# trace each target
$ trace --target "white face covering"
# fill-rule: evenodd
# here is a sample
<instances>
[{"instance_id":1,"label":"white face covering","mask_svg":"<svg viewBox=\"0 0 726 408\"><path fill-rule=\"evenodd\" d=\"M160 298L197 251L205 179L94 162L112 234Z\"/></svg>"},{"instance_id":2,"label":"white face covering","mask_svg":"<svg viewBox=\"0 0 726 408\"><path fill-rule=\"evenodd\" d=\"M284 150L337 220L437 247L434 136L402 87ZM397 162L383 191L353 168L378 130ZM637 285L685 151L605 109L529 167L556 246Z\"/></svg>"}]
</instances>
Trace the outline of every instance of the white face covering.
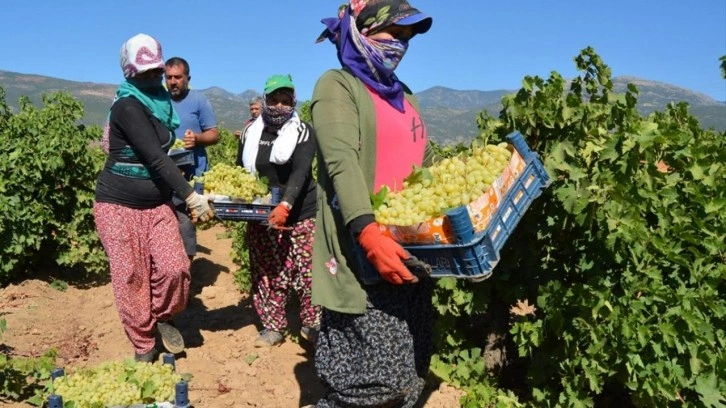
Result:
<instances>
[{"instance_id":1,"label":"white face covering","mask_svg":"<svg viewBox=\"0 0 726 408\"><path fill-rule=\"evenodd\" d=\"M120 64L125 78L133 78L139 73L158 68L164 69L164 60L160 43L151 36L144 34L137 34L122 45L120 52Z\"/></svg>"}]
</instances>

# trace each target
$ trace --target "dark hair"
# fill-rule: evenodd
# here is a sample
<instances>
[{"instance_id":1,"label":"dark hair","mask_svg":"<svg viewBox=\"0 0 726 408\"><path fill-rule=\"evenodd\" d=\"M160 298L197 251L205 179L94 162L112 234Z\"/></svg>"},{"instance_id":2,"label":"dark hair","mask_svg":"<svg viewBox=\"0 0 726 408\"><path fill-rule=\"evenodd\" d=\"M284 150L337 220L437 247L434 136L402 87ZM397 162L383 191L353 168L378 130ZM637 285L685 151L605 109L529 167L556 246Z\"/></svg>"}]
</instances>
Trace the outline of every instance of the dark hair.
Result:
<instances>
[{"instance_id":1,"label":"dark hair","mask_svg":"<svg viewBox=\"0 0 726 408\"><path fill-rule=\"evenodd\" d=\"M186 60L180 57L172 57L167 60L165 64L166 67L171 67L179 65L182 65L184 69L184 73L188 76L190 74L190 70L189 65Z\"/></svg>"}]
</instances>

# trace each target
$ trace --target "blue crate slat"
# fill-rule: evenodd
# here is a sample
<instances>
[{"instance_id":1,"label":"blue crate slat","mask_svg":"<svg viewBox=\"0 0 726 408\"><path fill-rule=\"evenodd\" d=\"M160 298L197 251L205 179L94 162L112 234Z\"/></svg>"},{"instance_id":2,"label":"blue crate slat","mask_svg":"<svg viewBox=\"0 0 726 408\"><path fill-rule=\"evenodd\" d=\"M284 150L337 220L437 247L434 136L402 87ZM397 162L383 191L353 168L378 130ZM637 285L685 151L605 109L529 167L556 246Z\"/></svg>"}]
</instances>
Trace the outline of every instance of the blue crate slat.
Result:
<instances>
[{"instance_id":1,"label":"blue crate slat","mask_svg":"<svg viewBox=\"0 0 726 408\"><path fill-rule=\"evenodd\" d=\"M273 205L244 203L222 202L215 201L213 204L217 217L223 220L240 221L267 221L270 212L275 206Z\"/></svg>"},{"instance_id":2,"label":"blue crate slat","mask_svg":"<svg viewBox=\"0 0 726 408\"><path fill-rule=\"evenodd\" d=\"M269 214L279 202L281 198L281 192L279 187L271 187L271 204L265 204L241 203L234 202L214 201L213 204L217 217L223 220L238 221L253 221L266 222ZM203 191L203 184L198 183Z\"/></svg>"},{"instance_id":3,"label":"blue crate slat","mask_svg":"<svg viewBox=\"0 0 726 408\"><path fill-rule=\"evenodd\" d=\"M418 258L432 266L432 277L452 277L482 280L490 277L499 260L499 252L533 201L540 196L543 189L549 185L550 180L538 155L530 149L519 132L514 132L506 137L524 160L526 166L504 195L485 230L475 234L465 205L447 212L447 216L456 234L457 242L453 244L404 245L405 249Z\"/></svg>"},{"instance_id":4,"label":"blue crate slat","mask_svg":"<svg viewBox=\"0 0 726 408\"><path fill-rule=\"evenodd\" d=\"M62 396L55 394L51 394L48 399L47 404L48 408L63 408L63 403Z\"/></svg>"},{"instance_id":5,"label":"blue crate slat","mask_svg":"<svg viewBox=\"0 0 726 408\"><path fill-rule=\"evenodd\" d=\"M51 379L54 380L65 375L65 372L63 368L55 368L51 370Z\"/></svg>"},{"instance_id":6,"label":"blue crate slat","mask_svg":"<svg viewBox=\"0 0 726 408\"><path fill-rule=\"evenodd\" d=\"M175 357L174 354L170 353L164 353L162 357L162 360L163 364L167 364L172 366L172 368L175 372L176 368L175 361Z\"/></svg>"},{"instance_id":7,"label":"blue crate slat","mask_svg":"<svg viewBox=\"0 0 726 408\"><path fill-rule=\"evenodd\" d=\"M186 381L182 380L175 385L175 395L174 408L185 408L190 407L190 401L188 397L188 384Z\"/></svg>"}]
</instances>

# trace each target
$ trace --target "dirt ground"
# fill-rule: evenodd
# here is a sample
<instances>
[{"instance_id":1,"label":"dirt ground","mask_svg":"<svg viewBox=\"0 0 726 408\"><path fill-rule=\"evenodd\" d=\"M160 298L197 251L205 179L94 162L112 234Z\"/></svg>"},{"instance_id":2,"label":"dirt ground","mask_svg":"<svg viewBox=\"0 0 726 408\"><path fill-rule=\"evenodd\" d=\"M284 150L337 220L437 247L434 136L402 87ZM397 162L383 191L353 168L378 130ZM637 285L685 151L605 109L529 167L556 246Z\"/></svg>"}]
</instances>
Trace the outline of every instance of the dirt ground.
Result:
<instances>
[{"instance_id":1,"label":"dirt ground","mask_svg":"<svg viewBox=\"0 0 726 408\"><path fill-rule=\"evenodd\" d=\"M236 269L230 258L231 240L225 237L223 226L216 226L199 232L199 253L192 266L192 283L191 296L187 309L175 319L187 345L185 352L177 356L177 372L191 374L189 396L194 408L261 407L278 408L299 407L315 403L323 391L314 371L314 348L298 336L300 325L294 314L290 315L290 334L280 346L269 349L254 348L253 341L257 334L257 319L249 297L235 289L233 273ZM133 352L120 324L114 304L110 282L102 282L90 285L73 284L65 291L55 290L46 280L27 280L17 284L0 289L0 315L7 320L7 330L2 336L0 343L14 355L35 356L52 347L60 351L56 364L71 373L75 367L92 366L104 361L128 359ZM461 392L431 378L419 404L421 408L457 407ZM14 408L32 405L5 401L0 400L0 406Z\"/></svg>"}]
</instances>

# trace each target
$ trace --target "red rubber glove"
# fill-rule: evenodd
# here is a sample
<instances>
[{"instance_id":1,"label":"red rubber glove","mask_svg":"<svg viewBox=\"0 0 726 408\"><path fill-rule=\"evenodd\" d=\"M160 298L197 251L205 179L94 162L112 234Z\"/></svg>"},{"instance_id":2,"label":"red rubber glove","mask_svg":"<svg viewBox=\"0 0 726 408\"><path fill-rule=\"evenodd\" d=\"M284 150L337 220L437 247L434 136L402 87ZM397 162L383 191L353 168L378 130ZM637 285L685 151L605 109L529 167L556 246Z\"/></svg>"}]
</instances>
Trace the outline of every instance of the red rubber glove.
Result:
<instances>
[{"instance_id":1,"label":"red rubber glove","mask_svg":"<svg viewBox=\"0 0 726 408\"><path fill-rule=\"evenodd\" d=\"M390 237L383 235L377 223L373 222L363 229L358 237L358 241L365 252L368 259L379 273L383 279L394 284L414 283L418 282L418 278L411 273L402 261L409 258L403 247Z\"/></svg>"},{"instance_id":2,"label":"red rubber glove","mask_svg":"<svg viewBox=\"0 0 726 408\"><path fill-rule=\"evenodd\" d=\"M268 217L268 223L270 227L277 229L289 229L285 225L290 212L289 204L284 203L280 203L271 211Z\"/></svg>"}]
</instances>

